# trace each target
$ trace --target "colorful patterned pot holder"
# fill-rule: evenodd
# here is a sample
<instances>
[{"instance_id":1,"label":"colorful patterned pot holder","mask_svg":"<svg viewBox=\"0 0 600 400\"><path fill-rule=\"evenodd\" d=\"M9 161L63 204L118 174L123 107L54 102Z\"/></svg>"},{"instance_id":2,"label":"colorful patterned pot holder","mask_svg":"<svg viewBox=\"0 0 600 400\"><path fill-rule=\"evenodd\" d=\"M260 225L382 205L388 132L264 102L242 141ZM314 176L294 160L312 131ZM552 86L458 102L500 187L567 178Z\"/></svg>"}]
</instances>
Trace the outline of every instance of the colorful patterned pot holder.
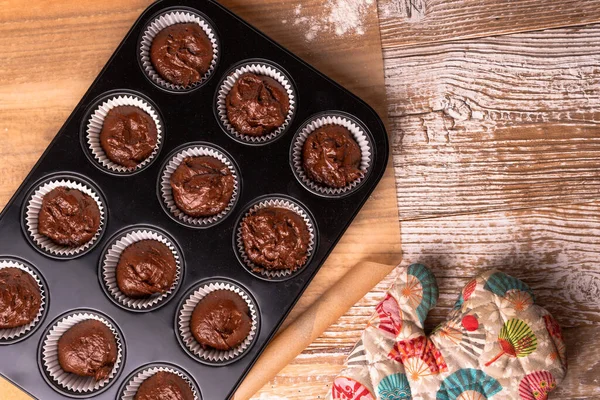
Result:
<instances>
[{"instance_id":1,"label":"colorful patterned pot holder","mask_svg":"<svg viewBox=\"0 0 600 400\"><path fill-rule=\"evenodd\" d=\"M423 323L428 313L436 305L438 290L435 278L429 269L418 263L401 270L398 278L384 299L378 306L361 338L347 360L347 367L334 381L328 398L344 400L431 400L463 400L502 399L543 400L562 381L567 371L566 349L559 325L546 310L535 304L533 292L521 281L498 271L489 271L470 281L463 289L447 321L437 327L428 338L424 334Z\"/></svg>"}]
</instances>

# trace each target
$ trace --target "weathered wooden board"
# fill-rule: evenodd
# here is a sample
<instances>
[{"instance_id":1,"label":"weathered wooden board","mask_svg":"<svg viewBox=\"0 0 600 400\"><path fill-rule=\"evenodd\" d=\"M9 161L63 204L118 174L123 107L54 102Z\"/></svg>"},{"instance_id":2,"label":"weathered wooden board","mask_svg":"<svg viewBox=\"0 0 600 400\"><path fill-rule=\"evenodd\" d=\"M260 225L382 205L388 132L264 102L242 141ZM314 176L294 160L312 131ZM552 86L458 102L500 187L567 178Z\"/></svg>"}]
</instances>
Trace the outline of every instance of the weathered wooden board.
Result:
<instances>
[{"instance_id":1,"label":"weathered wooden board","mask_svg":"<svg viewBox=\"0 0 600 400\"><path fill-rule=\"evenodd\" d=\"M589 325L600 325L600 269L598 263L600 248L600 201L591 203L488 213L453 216L404 222L402 235L404 255L407 261L423 263L431 267L438 280L440 288L440 299L437 310L431 314L429 328L440 322L457 299L457 294L470 278L486 269L497 268L526 282L535 292L537 302L547 308L564 327L579 327ZM599 345L600 338L589 338Z\"/></svg>"},{"instance_id":2,"label":"weathered wooden board","mask_svg":"<svg viewBox=\"0 0 600 400\"><path fill-rule=\"evenodd\" d=\"M579 25L600 21L600 0L594 0L457 0L379 0L382 39L385 48L403 47L416 44L437 43L450 40L489 36L559 27Z\"/></svg>"},{"instance_id":3,"label":"weathered wooden board","mask_svg":"<svg viewBox=\"0 0 600 400\"><path fill-rule=\"evenodd\" d=\"M537 206L595 200L600 190L600 36L600 24L461 41L396 50L386 50L386 83L390 105L391 130L395 133L393 150L398 192L398 203L402 220L497 210L519 209Z\"/></svg>"}]
</instances>

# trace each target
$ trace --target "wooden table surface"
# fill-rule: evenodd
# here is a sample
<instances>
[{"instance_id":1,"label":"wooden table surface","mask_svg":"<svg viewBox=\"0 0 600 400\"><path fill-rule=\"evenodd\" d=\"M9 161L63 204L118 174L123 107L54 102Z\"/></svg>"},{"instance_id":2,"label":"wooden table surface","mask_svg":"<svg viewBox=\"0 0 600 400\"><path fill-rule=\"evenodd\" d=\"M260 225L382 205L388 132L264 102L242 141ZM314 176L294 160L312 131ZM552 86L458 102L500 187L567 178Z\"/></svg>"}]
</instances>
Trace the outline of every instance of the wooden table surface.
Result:
<instances>
[{"instance_id":1,"label":"wooden table surface","mask_svg":"<svg viewBox=\"0 0 600 400\"><path fill-rule=\"evenodd\" d=\"M390 126L393 135L395 194L400 213L403 263L422 262L432 267L440 285L440 303L426 322L429 328L442 321L460 289L470 277L488 268L499 268L527 282L535 290L538 302L549 309L565 329L571 371L551 399L600 399L600 201L600 41L600 0L382 0L378 3ZM39 132L27 133L32 122L18 117L36 110L35 128L43 127L43 139L48 142L146 1L129 2L117 17L97 4L79 0L67 13L45 0L43 6L55 10L56 19L37 19L34 5L16 10L57 35L52 46L65 41L64 51L43 66L47 74L60 76L65 66L80 71L74 80L51 81L40 91L41 78L29 85L39 66L30 59L3 59L0 65L0 138L6 137L1 130L22 132L9 150L0 150L5 171L0 178L0 196L6 200L25 174L15 161L43 150ZM342 368L344 358L358 338L373 307L392 278L381 283L271 382L257 398L276 396L285 399L323 398L333 376ZM320 56L314 49L339 50L339 46L350 43L344 51L368 42L372 35L358 35L352 40L335 41L321 31L313 41L306 41L302 32L286 35L296 26L282 16L297 4L272 0L255 9L255 2L227 1L260 28L362 96L372 94L366 80L357 81L357 70L335 73L345 67L344 58ZM338 249L340 265L351 260L353 246L361 242L360 230ZM0 28L5 37L26 35L27 22ZM384 246L368 245L382 259L398 255ZM11 46L21 54L44 54L45 42L36 49ZM337 266L322 270L323 282L339 276ZM103 23L102 28L88 33L90 20ZM314 2L306 9L316 15L323 2ZM320 292L318 287L303 300L304 307ZM85 46L70 36L85 35ZM57 29L56 20L74 24ZM0 22L9 17L0 8ZM372 27L372 15L365 24Z\"/></svg>"}]
</instances>

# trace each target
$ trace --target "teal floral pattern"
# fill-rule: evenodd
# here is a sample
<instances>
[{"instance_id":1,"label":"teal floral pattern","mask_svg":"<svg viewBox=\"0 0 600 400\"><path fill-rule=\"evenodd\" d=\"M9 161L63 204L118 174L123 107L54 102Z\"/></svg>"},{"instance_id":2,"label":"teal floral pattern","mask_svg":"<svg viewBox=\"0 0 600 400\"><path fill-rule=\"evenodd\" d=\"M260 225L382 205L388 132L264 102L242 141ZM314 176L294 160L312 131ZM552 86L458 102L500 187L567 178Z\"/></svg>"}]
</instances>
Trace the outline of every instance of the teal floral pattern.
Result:
<instances>
[{"instance_id":1,"label":"teal floral pattern","mask_svg":"<svg viewBox=\"0 0 600 400\"><path fill-rule=\"evenodd\" d=\"M379 383L377 392L380 399L383 400L411 400L412 398L409 383L406 374L400 373L390 375L385 378Z\"/></svg>"}]
</instances>

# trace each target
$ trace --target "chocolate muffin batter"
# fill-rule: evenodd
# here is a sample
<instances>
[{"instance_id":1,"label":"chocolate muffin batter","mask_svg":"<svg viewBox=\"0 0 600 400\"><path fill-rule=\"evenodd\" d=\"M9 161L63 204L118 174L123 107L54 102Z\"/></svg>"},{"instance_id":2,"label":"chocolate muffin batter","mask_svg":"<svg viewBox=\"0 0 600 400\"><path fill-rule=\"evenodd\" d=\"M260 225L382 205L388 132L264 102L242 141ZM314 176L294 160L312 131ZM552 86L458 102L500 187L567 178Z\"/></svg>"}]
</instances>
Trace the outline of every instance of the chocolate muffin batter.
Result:
<instances>
[{"instance_id":1,"label":"chocolate muffin batter","mask_svg":"<svg viewBox=\"0 0 600 400\"><path fill-rule=\"evenodd\" d=\"M121 254L116 270L117 285L122 293L131 298L141 298L148 297L157 293L165 293L174 283L177 269L174 255L166 245L156 240L143 240L134 243L127 247Z\"/></svg>"},{"instance_id":2,"label":"chocolate muffin batter","mask_svg":"<svg viewBox=\"0 0 600 400\"><path fill-rule=\"evenodd\" d=\"M30 323L34 320L40 309L41 303L41 295L39 287L34 278L28 273L17 268L6 268L0 269L0 329L10 329L26 325Z\"/></svg>"},{"instance_id":3,"label":"chocolate muffin batter","mask_svg":"<svg viewBox=\"0 0 600 400\"><path fill-rule=\"evenodd\" d=\"M202 28L197 23L179 23L165 28L157 34L153 40L150 51L151 61L157 73L165 80L176 85L187 86L199 82L209 69L213 58L213 48L210 40Z\"/></svg>"},{"instance_id":4,"label":"chocolate muffin batter","mask_svg":"<svg viewBox=\"0 0 600 400\"><path fill-rule=\"evenodd\" d=\"M360 169L361 155L361 150L348 129L338 125L327 125L312 132L307 138L304 144L302 153L303 159L303 168L309 179L332 188L343 188L364 175Z\"/></svg>"},{"instance_id":5,"label":"chocolate muffin batter","mask_svg":"<svg viewBox=\"0 0 600 400\"><path fill-rule=\"evenodd\" d=\"M82 376L94 377L96 381L107 379L115 364L117 357L117 344L113 333L105 324L99 321L90 319L81 322L75 325L65 332L60 338L58 342L58 353L59 363L62 369L66 372Z\"/></svg>"},{"instance_id":6,"label":"chocolate muffin batter","mask_svg":"<svg viewBox=\"0 0 600 400\"><path fill-rule=\"evenodd\" d=\"M92 239L100 227L100 211L96 202L88 195L76 189L72 189L65 187L57 187L44 196L38 218L38 232L52 240L55 243L59 245L73 247L81 246Z\"/></svg>"},{"instance_id":7,"label":"chocolate muffin batter","mask_svg":"<svg viewBox=\"0 0 600 400\"><path fill-rule=\"evenodd\" d=\"M100 139L101 145L107 157L115 163L128 168L133 168L148 158L152 153L157 143L157 138L158 134L156 124L149 114L137 107L133 106L119 106L110 110L106 115L100 135Z\"/></svg>"},{"instance_id":8,"label":"chocolate muffin batter","mask_svg":"<svg viewBox=\"0 0 600 400\"><path fill-rule=\"evenodd\" d=\"M230 169L223 162L213 157L205 156L186 157L172 175L170 181L174 200L178 208L186 214L193 217L207 217L217 215L226 209L234 193L235 180Z\"/></svg>"},{"instance_id":9,"label":"chocolate muffin batter","mask_svg":"<svg viewBox=\"0 0 600 400\"><path fill-rule=\"evenodd\" d=\"M284 124L287 115L290 107L288 94L284 87L274 79L266 76L261 76L250 73L246 73L239 77L226 98L227 117L230 123L238 133L253 136L264 136L274 131Z\"/></svg>"},{"instance_id":10,"label":"chocolate muffin batter","mask_svg":"<svg viewBox=\"0 0 600 400\"><path fill-rule=\"evenodd\" d=\"M241 234L246 254L252 262L269 270L288 270L295 271L304 265L307 259L310 235L305 221L295 212L282 208L271 207L261 209L243 219L241 224L242 234Z\"/></svg>"},{"instance_id":11,"label":"chocolate muffin batter","mask_svg":"<svg viewBox=\"0 0 600 400\"><path fill-rule=\"evenodd\" d=\"M240 295L228 290L218 290L208 294L198 303L193 312L190 324L190 328L195 339L205 348L211 348L226 351L234 348L243 342L250 333L252 322L248 305Z\"/></svg>"},{"instance_id":12,"label":"chocolate muffin batter","mask_svg":"<svg viewBox=\"0 0 600 400\"><path fill-rule=\"evenodd\" d=\"M133 400L194 400L194 394L188 383L179 376L173 373L164 371L159 371L141 383Z\"/></svg>"}]
</instances>

